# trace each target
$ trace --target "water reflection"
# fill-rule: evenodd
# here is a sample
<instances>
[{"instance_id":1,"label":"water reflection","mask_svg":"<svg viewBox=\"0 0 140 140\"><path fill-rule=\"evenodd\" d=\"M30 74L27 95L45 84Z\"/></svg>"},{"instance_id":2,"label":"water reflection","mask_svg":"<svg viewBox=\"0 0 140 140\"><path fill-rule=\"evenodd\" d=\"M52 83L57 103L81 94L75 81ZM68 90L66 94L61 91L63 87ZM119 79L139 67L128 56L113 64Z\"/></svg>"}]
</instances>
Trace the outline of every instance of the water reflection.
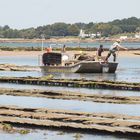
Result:
<instances>
[{"instance_id":1,"label":"water reflection","mask_svg":"<svg viewBox=\"0 0 140 140\"><path fill-rule=\"evenodd\" d=\"M41 47L42 43L41 45L41 42L36 42L37 41L33 42L0 42L0 46L13 47L20 47L18 48L23 47ZM80 43L80 47L89 48L97 48L97 46L98 46L102 43L99 41L95 42L82 42ZM138 42L122 42L121 45L123 46L127 46L127 48L140 48L140 43ZM65 45L69 47L74 47L79 46L79 42L71 42L67 41L69 42L64 42ZM62 46L60 45L56 45L59 43L57 42L44 42L44 46L50 46L50 44L57 44L53 46L53 48L57 47L57 48ZM102 42L104 46L104 48L109 48L112 44L112 42Z\"/></svg>"},{"instance_id":2,"label":"water reflection","mask_svg":"<svg viewBox=\"0 0 140 140\"><path fill-rule=\"evenodd\" d=\"M59 78L62 79L79 79L96 80L105 80L118 81L135 82L140 82L140 76L139 74L140 70L131 70L133 71L125 70L118 70L117 72L113 74L104 73L98 74L100 73L85 74L87 73L78 74L80 73L43 73L40 71L28 71L30 72L26 71L27 72L19 71L0 71L0 75L2 76L19 77L29 77L27 76L35 77L39 77L46 76L52 74L56 80L57 79Z\"/></svg>"},{"instance_id":3,"label":"water reflection","mask_svg":"<svg viewBox=\"0 0 140 140\"><path fill-rule=\"evenodd\" d=\"M36 97L26 97L20 96L22 97L16 96L14 96L0 95L0 105L14 105L22 107L41 108L58 109L69 110L85 112L89 112L106 113L110 113L125 114L135 116L140 116L140 109L139 111L140 105L130 104L116 104L102 103L98 103L87 101L66 100L58 99L51 99Z\"/></svg>"},{"instance_id":4,"label":"water reflection","mask_svg":"<svg viewBox=\"0 0 140 140\"><path fill-rule=\"evenodd\" d=\"M95 133L94 132L91 134L81 133L79 132L75 133L77 132L62 131L54 130L50 130L44 129L46 130L41 129L43 130L36 129L32 130L30 128L30 133L26 134L27 135L23 135L16 133L12 134L3 132L4 131L0 131L0 137L2 137L2 140L10 140L12 137L12 140L26 140L24 139L29 140L47 140L45 139L53 140L57 139L58 140L76 140L75 136L78 134L81 136L80 139L81 140L139 140L139 139L134 137L130 137L124 136L126 137L120 136L107 135Z\"/></svg>"},{"instance_id":5,"label":"water reflection","mask_svg":"<svg viewBox=\"0 0 140 140\"><path fill-rule=\"evenodd\" d=\"M109 80L116 81L117 79L117 74L116 73L112 74L106 73L80 73L82 74L78 73L42 73L42 76L48 76L46 75L51 74L55 76L55 78L59 78L66 79L66 78L71 79L80 79L95 80L102 80L100 81L105 80Z\"/></svg>"},{"instance_id":6,"label":"water reflection","mask_svg":"<svg viewBox=\"0 0 140 140\"><path fill-rule=\"evenodd\" d=\"M14 77L21 76L19 77L27 76L31 76L38 77L47 75L52 74L54 75L54 78L60 78L67 79L65 78L74 79L80 79L97 80L104 80L119 81L136 82L140 82L140 74L139 76L140 70L140 57L137 56L133 57L126 56L124 57L119 57L118 60L119 64L116 73L112 74L104 73L98 74L100 73L88 74L84 74L86 73L81 74L75 73L51 73L33 72L17 72L0 71L0 75L3 76L16 76ZM0 57L0 63L10 63L18 65L26 65L37 66L38 64L38 58L34 57L29 57L21 56L23 57L17 56L19 57L14 56L10 57L6 56L4 57Z\"/></svg>"},{"instance_id":7,"label":"water reflection","mask_svg":"<svg viewBox=\"0 0 140 140\"><path fill-rule=\"evenodd\" d=\"M37 66L38 64L38 57L32 56L34 57L28 56L0 56L0 64L6 64L4 63L8 64L23 65Z\"/></svg>"},{"instance_id":8,"label":"water reflection","mask_svg":"<svg viewBox=\"0 0 140 140\"><path fill-rule=\"evenodd\" d=\"M35 71L0 71L0 76L7 77L29 77L27 76L36 77L41 77L42 76L41 72Z\"/></svg>"},{"instance_id":9,"label":"water reflection","mask_svg":"<svg viewBox=\"0 0 140 140\"><path fill-rule=\"evenodd\" d=\"M130 91L116 90L100 89L93 89L83 88L79 88L63 87L56 87L52 86L36 85L24 85L24 86L21 84L5 83L0 83L0 88L5 88L9 87L7 88L20 89L35 89L46 90L50 90L55 92L62 91L71 92L75 92L87 94L93 94L106 95L121 96L140 96L139 91Z\"/></svg>"}]
</instances>

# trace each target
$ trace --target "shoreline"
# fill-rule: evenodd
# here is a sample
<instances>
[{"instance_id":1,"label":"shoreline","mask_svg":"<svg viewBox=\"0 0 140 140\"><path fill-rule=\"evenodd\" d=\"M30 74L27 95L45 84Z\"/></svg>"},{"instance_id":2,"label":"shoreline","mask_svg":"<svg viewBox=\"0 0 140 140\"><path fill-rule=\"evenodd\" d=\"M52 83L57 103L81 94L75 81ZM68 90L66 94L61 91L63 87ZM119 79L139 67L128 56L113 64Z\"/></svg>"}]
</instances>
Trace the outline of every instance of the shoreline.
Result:
<instances>
[{"instance_id":1,"label":"shoreline","mask_svg":"<svg viewBox=\"0 0 140 140\"><path fill-rule=\"evenodd\" d=\"M18 56L16 57L20 56L33 57L37 56L35 57L38 57L39 55L43 55L41 54L45 53L45 51L41 52L43 51L17 51L19 50L11 51L5 51L1 50L0 53L0 57L7 56L16 56L14 57ZM130 50L132 51L120 51L118 52L118 56L123 57L140 57L140 50L132 50L134 51ZM96 55L96 51L82 51L83 53L91 56L95 56ZM67 51L66 54L70 54L70 55L78 53L80 53L80 51ZM103 51L103 56L106 56L108 52L109 51L105 51L104 53ZM56 52L60 53L60 51L53 51Z\"/></svg>"},{"instance_id":2,"label":"shoreline","mask_svg":"<svg viewBox=\"0 0 140 140\"><path fill-rule=\"evenodd\" d=\"M86 43L90 42L88 43L93 42L113 42L117 40L119 38L101 38L97 39L93 38L95 39L89 38L84 38L82 39L77 36L78 37L59 37L47 39L43 39L44 42L55 42L59 43L72 42L80 42L78 41L83 42L88 42ZM38 38L32 39L16 38L18 39L14 38L0 38L0 43L27 43L31 42L35 43L38 42L42 42L42 39ZM128 39L123 39L122 42L140 42L140 38L126 38Z\"/></svg>"}]
</instances>

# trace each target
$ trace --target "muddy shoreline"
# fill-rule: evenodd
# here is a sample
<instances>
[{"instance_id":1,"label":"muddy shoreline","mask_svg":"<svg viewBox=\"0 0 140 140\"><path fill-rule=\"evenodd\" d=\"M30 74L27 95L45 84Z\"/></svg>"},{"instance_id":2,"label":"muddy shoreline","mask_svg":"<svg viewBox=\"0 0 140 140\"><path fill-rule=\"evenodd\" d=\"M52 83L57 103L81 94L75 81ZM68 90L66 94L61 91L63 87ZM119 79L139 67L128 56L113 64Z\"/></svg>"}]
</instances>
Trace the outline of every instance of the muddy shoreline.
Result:
<instances>
[{"instance_id":1,"label":"muddy shoreline","mask_svg":"<svg viewBox=\"0 0 140 140\"><path fill-rule=\"evenodd\" d=\"M30 50L14 50L10 51L6 50L0 50L0 54L1 58L3 56L21 56L30 57L34 57L38 58L39 55L41 55L47 51L44 50L43 52L38 50L39 51L32 50L28 51ZM81 47L79 50L68 50L66 53L70 55L76 54L81 52L82 50L84 54L90 55L91 56L95 56L96 54L96 52L97 48L89 49L91 48L86 48L84 49L83 47L83 51ZM140 50L137 50L133 49L128 51L120 50L118 54L120 58L121 57L140 57ZM108 52L106 49L103 53L103 56L106 56ZM55 52L61 52L61 50L52 50Z\"/></svg>"}]
</instances>

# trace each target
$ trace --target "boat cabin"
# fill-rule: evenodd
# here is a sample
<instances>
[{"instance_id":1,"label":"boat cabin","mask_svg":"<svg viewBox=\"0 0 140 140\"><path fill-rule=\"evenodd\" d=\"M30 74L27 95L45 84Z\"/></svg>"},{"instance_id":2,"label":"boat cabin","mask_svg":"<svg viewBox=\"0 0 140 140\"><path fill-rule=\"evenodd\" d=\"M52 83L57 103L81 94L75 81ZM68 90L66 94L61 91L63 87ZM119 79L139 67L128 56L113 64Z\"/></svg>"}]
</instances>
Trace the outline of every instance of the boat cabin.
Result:
<instances>
[{"instance_id":1,"label":"boat cabin","mask_svg":"<svg viewBox=\"0 0 140 140\"><path fill-rule=\"evenodd\" d=\"M73 58L71 55L71 60L68 54L62 53L48 52L50 53L46 52L48 53L44 53L42 57L42 61L45 66L47 65L50 66L61 66L59 65L64 66L74 65L76 63L84 60L89 61L94 61L96 60L92 57L90 57L84 54L83 55L79 54L74 54Z\"/></svg>"},{"instance_id":2,"label":"boat cabin","mask_svg":"<svg viewBox=\"0 0 140 140\"><path fill-rule=\"evenodd\" d=\"M44 65L60 65L62 62L62 54L61 53L57 53L52 52L48 53L44 53L42 57L42 61Z\"/></svg>"}]
</instances>

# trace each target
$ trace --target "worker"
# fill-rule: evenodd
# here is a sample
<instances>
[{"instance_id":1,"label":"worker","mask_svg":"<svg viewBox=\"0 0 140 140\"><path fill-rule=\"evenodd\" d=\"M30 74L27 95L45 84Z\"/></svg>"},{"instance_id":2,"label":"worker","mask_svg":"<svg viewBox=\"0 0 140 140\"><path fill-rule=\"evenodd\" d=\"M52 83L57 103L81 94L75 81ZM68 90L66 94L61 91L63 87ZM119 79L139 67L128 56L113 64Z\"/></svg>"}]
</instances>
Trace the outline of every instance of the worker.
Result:
<instances>
[{"instance_id":1,"label":"worker","mask_svg":"<svg viewBox=\"0 0 140 140\"><path fill-rule=\"evenodd\" d=\"M103 45L101 44L97 50L97 55L96 53L97 57L97 60L102 60L102 52L104 52Z\"/></svg>"},{"instance_id":2,"label":"worker","mask_svg":"<svg viewBox=\"0 0 140 140\"><path fill-rule=\"evenodd\" d=\"M116 52L120 50L119 49L129 50L126 48L121 46L120 44L121 40L118 39L110 48L107 56L105 59L105 62L107 62L109 57L112 55L110 54L112 54L114 58L113 59L114 63L116 60Z\"/></svg>"}]
</instances>

